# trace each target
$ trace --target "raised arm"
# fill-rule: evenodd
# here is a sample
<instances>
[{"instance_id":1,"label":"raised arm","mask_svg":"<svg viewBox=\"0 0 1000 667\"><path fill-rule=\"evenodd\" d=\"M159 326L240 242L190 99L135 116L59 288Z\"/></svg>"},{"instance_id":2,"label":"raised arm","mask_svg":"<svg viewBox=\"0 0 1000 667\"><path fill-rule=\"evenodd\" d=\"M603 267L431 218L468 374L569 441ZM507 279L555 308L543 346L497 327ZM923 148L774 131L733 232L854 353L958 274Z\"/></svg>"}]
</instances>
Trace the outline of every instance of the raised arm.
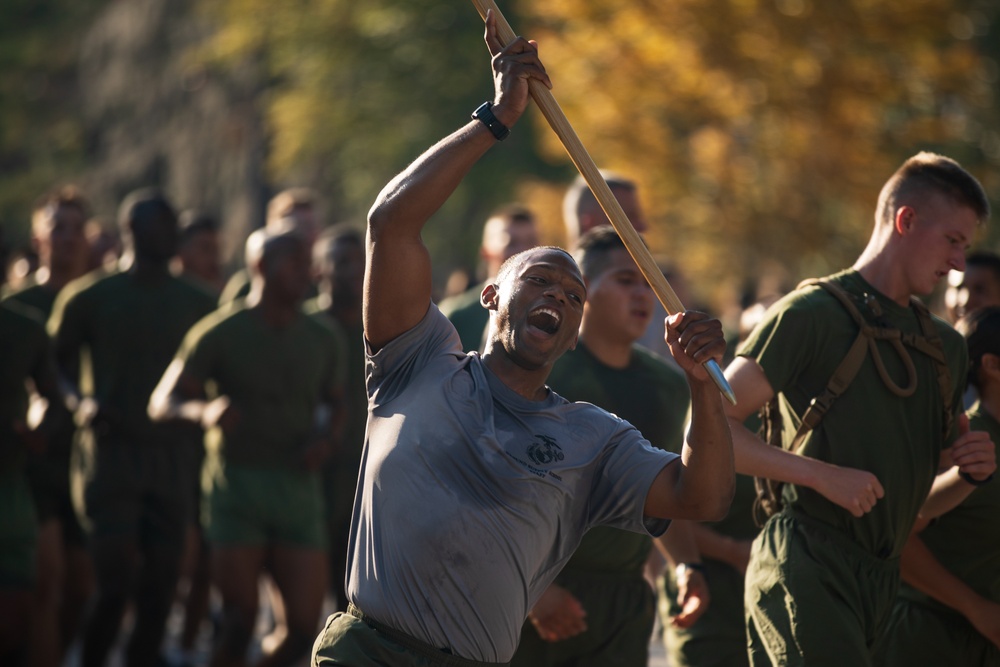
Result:
<instances>
[{"instance_id":1,"label":"raised arm","mask_svg":"<svg viewBox=\"0 0 1000 667\"><path fill-rule=\"evenodd\" d=\"M376 350L417 324L427 312L431 296L431 266L429 254L420 236L425 223L446 201L472 167L498 140L482 121L473 120L433 146L385 186L369 212L364 300L364 323L366 339ZM495 18L489 13L486 20L485 39L491 55L495 90L493 113L502 124L509 128L521 117L528 103L528 81L535 78L550 87L549 80L539 59L536 44L520 37L505 48L497 39Z\"/></svg>"},{"instance_id":2,"label":"raised arm","mask_svg":"<svg viewBox=\"0 0 1000 667\"><path fill-rule=\"evenodd\" d=\"M832 502L851 512L857 518L871 511L878 499L884 497L884 491L877 477L868 471L842 467L790 452L767 444L744 426L745 420L772 399L774 392L762 368L754 360L744 357L737 357L726 370L726 376L737 397L737 404L724 406L732 433L736 470L743 474L766 478L812 488Z\"/></svg>"}]
</instances>

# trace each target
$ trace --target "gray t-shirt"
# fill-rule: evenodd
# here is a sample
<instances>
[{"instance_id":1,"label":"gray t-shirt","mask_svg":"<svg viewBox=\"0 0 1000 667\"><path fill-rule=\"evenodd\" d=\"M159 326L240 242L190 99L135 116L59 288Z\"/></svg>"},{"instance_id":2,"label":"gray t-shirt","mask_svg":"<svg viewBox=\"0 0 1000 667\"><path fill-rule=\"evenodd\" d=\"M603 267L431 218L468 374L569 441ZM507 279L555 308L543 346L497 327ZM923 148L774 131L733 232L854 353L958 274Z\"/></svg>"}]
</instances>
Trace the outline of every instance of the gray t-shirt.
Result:
<instances>
[{"instance_id":1,"label":"gray t-shirt","mask_svg":"<svg viewBox=\"0 0 1000 667\"><path fill-rule=\"evenodd\" d=\"M531 401L516 394L487 369L477 354L464 355L456 330L433 304L422 322L367 358L367 387L370 401L367 437L354 511L349 552L348 598L371 617L436 647L446 647L460 657L487 662L507 662L514 653L527 611L570 558L587 529L601 524L660 536L670 522L643 516L644 499L656 475L677 456L652 447L630 424L588 403L570 403L551 391L544 401Z\"/></svg>"}]
</instances>

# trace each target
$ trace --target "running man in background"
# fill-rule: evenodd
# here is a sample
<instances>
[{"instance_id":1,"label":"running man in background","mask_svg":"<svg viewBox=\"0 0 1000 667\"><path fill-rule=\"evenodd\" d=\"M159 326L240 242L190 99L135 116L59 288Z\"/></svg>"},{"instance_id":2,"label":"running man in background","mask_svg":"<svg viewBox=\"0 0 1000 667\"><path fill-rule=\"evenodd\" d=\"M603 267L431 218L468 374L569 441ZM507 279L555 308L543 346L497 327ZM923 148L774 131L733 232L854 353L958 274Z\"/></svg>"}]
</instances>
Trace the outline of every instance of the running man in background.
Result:
<instances>
[{"instance_id":1,"label":"running man in background","mask_svg":"<svg viewBox=\"0 0 1000 667\"><path fill-rule=\"evenodd\" d=\"M293 220L284 225L258 230L248 238L247 264L253 273L251 292L238 304L221 308L191 330L149 403L150 415L157 421L188 420L206 427L209 459L206 464L207 527L215 583L223 597L223 628L211 661L213 666L244 665L257 618L259 578L266 568L275 582L283 609L283 637L256 664L270 666L291 665L307 654L315 633L326 588L326 559L321 467L339 441L342 419L343 347L331 329L302 311L302 300L311 282L310 243L300 236Z\"/></svg>"},{"instance_id":2,"label":"running man in background","mask_svg":"<svg viewBox=\"0 0 1000 667\"><path fill-rule=\"evenodd\" d=\"M75 512L70 492L70 460L75 430L72 420L64 420L59 430L51 434L43 451L29 453L28 473L38 517L38 572L32 633L32 664L36 667L54 667L61 663L66 651L78 633L84 612L93 588L93 574L84 533ZM27 286L9 296L10 300L34 309L45 323L51 314L58 294L69 283L87 272L89 249L84 229L89 216L89 205L78 188L67 186L43 197L34 208L31 223L32 243L39 256L39 268Z\"/></svg>"},{"instance_id":3,"label":"running man in background","mask_svg":"<svg viewBox=\"0 0 1000 667\"><path fill-rule=\"evenodd\" d=\"M947 504L936 507L925 507L903 552L901 562L903 581L887 632L879 645L881 662L887 667L922 664L948 664L993 667L1000 665L1000 483L976 481L973 490L962 498L941 499ZM996 446L1000 441L1000 306L971 312L958 322L958 328L967 338L971 365L969 381L977 390L980 400L968 412L969 428L988 433ZM933 490L928 505L937 500Z\"/></svg>"},{"instance_id":4,"label":"running man in background","mask_svg":"<svg viewBox=\"0 0 1000 667\"><path fill-rule=\"evenodd\" d=\"M125 648L126 664L132 667L149 666L158 660L166 620L174 595L192 499L190 491L196 471L190 441L199 434L186 425L151 423L146 410L150 395L189 328L213 309L214 299L205 291L170 274L169 264L176 251L178 236L177 216L169 202L156 190L140 190L128 195L121 205L119 219L132 262L128 268L108 274L96 271L66 286L58 297L49 323L60 373L70 392L77 423L87 427L81 439L83 469L78 484L78 511L86 516L96 579L96 595L83 631L81 663L84 667L103 666L118 635L127 606L134 610L135 622Z\"/></svg>"}]
</instances>

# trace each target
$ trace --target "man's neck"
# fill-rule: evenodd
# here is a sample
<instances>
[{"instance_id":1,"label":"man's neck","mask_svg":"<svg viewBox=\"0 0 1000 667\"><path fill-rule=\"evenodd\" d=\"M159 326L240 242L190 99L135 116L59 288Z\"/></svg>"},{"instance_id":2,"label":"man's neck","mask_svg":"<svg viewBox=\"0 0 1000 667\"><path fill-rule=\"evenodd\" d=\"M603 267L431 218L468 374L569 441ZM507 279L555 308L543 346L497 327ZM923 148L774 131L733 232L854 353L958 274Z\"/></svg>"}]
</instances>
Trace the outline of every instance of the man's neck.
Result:
<instances>
[{"instance_id":1,"label":"man's neck","mask_svg":"<svg viewBox=\"0 0 1000 667\"><path fill-rule=\"evenodd\" d=\"M603 337L587 333L586 328L581 330L580 341L595 358L603 364L612 368L619 369L626 368L632 360L632 344L617 340L610 340Z\"/></svg>"},{"instance_id":2,"label":"man's neck","mask_svg":"<svg viewBox=\"0 0 1000 667\"><path fill-rule=\"evenodd\" d=\"M45 285L47 289L57 292L61 290L64 286L73 280L82 276L82 272L62 267L53 266L48 268L48 272L44 281L39 283Z\"/></svg>"},{"instance_id":3,"label":"man's neck","mask_svg":"<svg viewBox=\"0 0 1000 667\"><path fill-rule=\"evenodd\" d=\"M245 300L246 306L254 310L269 327L279 329L286 327L298 317L301 312L301 304L297 301L291 302L286 299L280 298L274 294L263 285L255 285Z\"/></svg>"},{"instance_id":4,"label":"man's neck","mask_svg":"<svg viewBox=\"0 0 1000 667\"><path fill-rule=\"evenodd\" d=\"M516 393L529 400L538 401L544 400L548 395L548 390L545 384L551 368L527 369L519 365L504 352L501 344L497 343L493 346L488 346L483 356L483 361L486 367L505 385Z\"/></svg>"},{"instance_id":5,"label":"man's neck","mask_svg":"<svg viewBox=\"0 0 1000 667\"><path fill-rule=\"evenodd\" d=\"M884 248L880 250L872 250L868 248L852 267L873 287L881 293L902 306L908 306L912 294L908 285L898 268L898 264Z\"/></svg>"},{"instance_id":6,"label":"man's neck","mask_svg":"<svg viewBox=\"0 0 1000 667\"><path fill-rule=\"evenodd\" d=\"M1000 386L996 386L988 384L980 390L979 398L980 408L991 416L1000 423Z\"/></svg>"},{"instance_id":7,"label":"man's neck","mask_svg":"<svg viewBox=\"0 0 1000 667\"><path fill-rule=\"evenodd\" d=\"M361 326L362 322L362 305L360 300L354 301L350 299L336 299L332 294L322 293L318 296L320 308L324 311L331 317L344 326L352 328Z\"/></svg>"},{"instance_id":8,"label":"man's neck","mask_svg":"<svg viewBox=\"0 0 1000 667\"><path fill-rule=\"evenodd\" d=\"M141 258L136 257L128 272L137 280L144 283L155 283L171 277L168 262Z\"/></svg>"}]
</instances>

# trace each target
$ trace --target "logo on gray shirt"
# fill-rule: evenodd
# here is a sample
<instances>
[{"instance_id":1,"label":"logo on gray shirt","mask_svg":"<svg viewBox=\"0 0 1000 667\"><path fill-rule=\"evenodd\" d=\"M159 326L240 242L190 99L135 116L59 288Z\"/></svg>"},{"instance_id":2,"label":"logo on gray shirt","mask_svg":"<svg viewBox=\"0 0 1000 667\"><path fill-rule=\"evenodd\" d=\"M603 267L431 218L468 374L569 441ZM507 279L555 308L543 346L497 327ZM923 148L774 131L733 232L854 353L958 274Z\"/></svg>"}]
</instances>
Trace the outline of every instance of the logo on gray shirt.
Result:
<instances>
[{"instance_id":1,"label":"logo on gray shirt","mask_svg":"<svg viewBox=\"0 0 1000 667\"><path fill-rule=\"evenodd\" d=\"M560 447L553 438L543 435L535 434L536 440L531 443L528 447L527 452L528 457L537 464L542 466L561 461L565 458Z\"/></svg>"}]
</instances>

